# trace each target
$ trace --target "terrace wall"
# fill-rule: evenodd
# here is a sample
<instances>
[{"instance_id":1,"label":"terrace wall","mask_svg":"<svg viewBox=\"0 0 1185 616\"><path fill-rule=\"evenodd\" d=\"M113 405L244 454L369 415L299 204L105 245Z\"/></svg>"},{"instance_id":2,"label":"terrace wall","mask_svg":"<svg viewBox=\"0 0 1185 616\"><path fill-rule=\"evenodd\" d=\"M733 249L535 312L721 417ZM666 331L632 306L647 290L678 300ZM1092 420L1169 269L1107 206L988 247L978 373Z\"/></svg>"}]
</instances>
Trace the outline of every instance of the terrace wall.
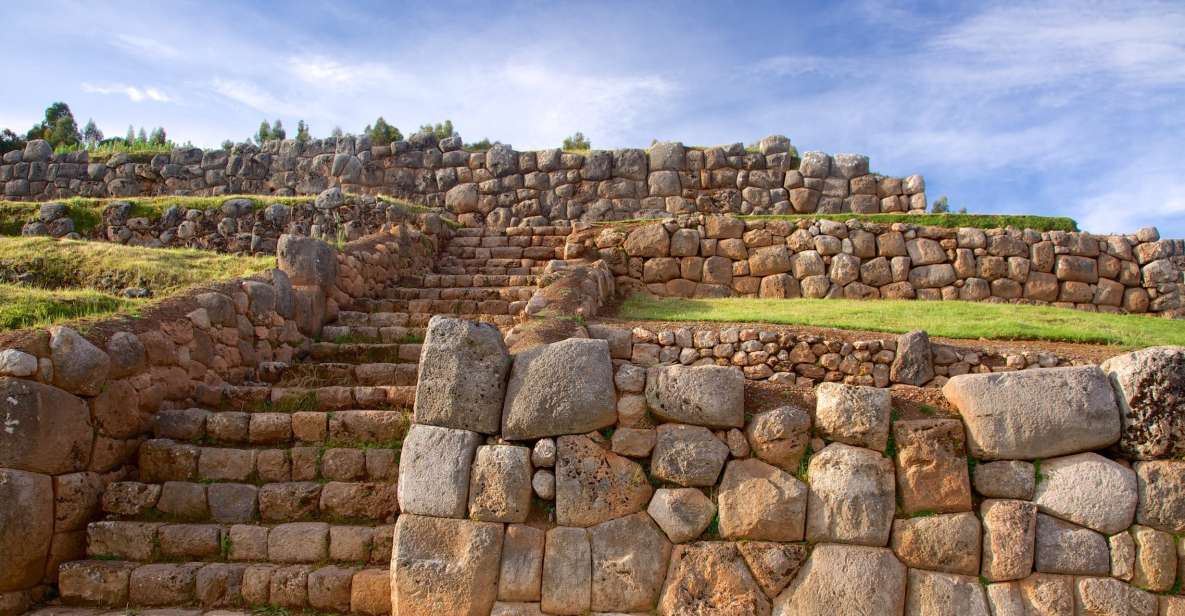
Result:
<instances>
[{"instance_id":1,"label":"terrace wall","mask_svg":"<svg viewBox=\"0 0 1185 616\"><path fill-rule=\"evenodd\" d=\"M552 150L519 152L499 143L483 153L464 151L459 136L438 141L430 135L419 134L387 146L373 146L365 136L301 142L291 140L237 145L231 150L181 149L136 162L123 153L92 162L84 152L53 156L47 143L34 140L24 150L6 153L0 166L0 181L6 199L43 201L71 197L124 197L158 195L220 195L224 194L315 195L334 185L352 193L396 195L426 205L443 207L466 225L510 226L524 222L538 224L562 220L611 220L693 212L776 213L864 213L922 211L927 206L923 177L893 178L870 173L868 156L807 152L800 161L786 137L773 136L763 139L757 152L748 151L739 143L721 147L695 148L676 143L658 143L650 148L574 153Z\"/></svg>"},{"instance_id":2,"label":"terrace wall","mask_svg":"<svg viewBox=\"0 0 1185 616\"><path fill-rule=\"evenodd\" d=\"M1179 256L1185 255L1185 241L1161 239L1153 227L1132 235L1095 236L1089 233L1008 229L946 228L898 223L884 224L859 221L741 219L729 216L697 215L640 225L585 228L570 238L566 254L571 259L603 259L618 278L618 290L643 290L660 296L959 300L1043 304L1106 312L1182 314L1182 275Z\"/></svg>"}]
</instances>

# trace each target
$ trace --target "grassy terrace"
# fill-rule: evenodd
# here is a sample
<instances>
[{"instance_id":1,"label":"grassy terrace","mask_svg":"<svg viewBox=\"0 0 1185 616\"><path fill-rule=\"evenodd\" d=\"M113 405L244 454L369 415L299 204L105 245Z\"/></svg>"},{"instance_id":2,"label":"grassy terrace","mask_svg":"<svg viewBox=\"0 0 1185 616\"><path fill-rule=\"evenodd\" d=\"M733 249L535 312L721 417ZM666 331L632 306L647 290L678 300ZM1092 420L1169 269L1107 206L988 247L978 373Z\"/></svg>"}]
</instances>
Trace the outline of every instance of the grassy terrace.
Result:
<instances>
[{"instance_id":1,"label":"grassy terrace","mask_svg":"<svg viewBox=\"0 0 1185 616\"><path fill-rule=\"evenodd\" d=\"M0 331L47 325L82 318L122 314L134 315L149 303L201 285L253 274L274 267L274 257L242 257L188 249L155 249L124 246L110 243L32 238L0 238L0 280L12 280L19 276L28 276L22 283L0 282ZM155 296L150 299L128 299L117 294L126 287L147 287Z\"/></svg>"},{"instance_id":2,"label":"grassy terrace","mask_svg":"<svg viewBox=\"0 0 1185 616\"><path fill-rule=\"evenodd\" d=\"M261 209L274 204L293 206L312 203L316 196L305 196L289 197L245 194L208 197L178 196L163 196L116 198L91 198L75 197L52 201L66 205L79 233L85 235L101 223L103 210L113 202L131 203L132 207L132 217L144 217L152 221L159 220L168 208L177 205L190 209L210 210L220 208L227 200L244 199L250 201L255 209ZM21 227L26 223L37 218L41 202L0 200L0 235L19 235ZM409 213L433 212L437 210L392 197L378 196L380 202L399 208ZM350 204L357 196L347 193L345 203Z\"/></svg>"},{"instance_id":3,"label":"grassy terrace","mask_svg":"<svg viewBox=\"0 0 1185 616\"><path fill-rule=\"evenodd\" d=\"M886 224L897 223L905 223L922 226L934 226L948 228L970 227L987 229L1011 227L1041 231L1059 230L1064 231L1078 231L1077 222L1070 218L1023 215L989 214L852 214L798 214L776 215L744 215L738 217L747 220L830 220L842 222L852 220ZM631 219L620 221L608 221L594 224L607 226L620 225L632 225L653 222L655 220Z\"/></svg>"},{"instance_id":4,"label":"grassy terrace","mask_svg":"<svg viewBox=\"0 0 1185 616\"><path fill-rule=\"evenodd\" d=\"M659 298L635 294L622 303L616 317L629 320L751 322L899 333L922 328L933 336L968 339L1029 340L1063 341L1135 347L1185 344L1185 322L1146 316L1105 314L1041 306L944 301L858 300L775 300L746 298L700 299Z\"/></svg>"}]
</instances>

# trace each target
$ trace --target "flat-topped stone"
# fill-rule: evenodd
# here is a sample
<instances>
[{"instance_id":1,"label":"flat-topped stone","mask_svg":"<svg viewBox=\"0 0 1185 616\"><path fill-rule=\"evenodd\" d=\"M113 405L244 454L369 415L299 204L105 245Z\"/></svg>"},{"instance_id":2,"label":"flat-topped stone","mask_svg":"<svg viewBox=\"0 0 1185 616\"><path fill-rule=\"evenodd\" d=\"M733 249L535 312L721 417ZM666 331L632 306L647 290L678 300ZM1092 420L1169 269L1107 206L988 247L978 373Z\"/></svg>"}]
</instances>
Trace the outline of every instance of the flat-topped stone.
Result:
<instances>
[{"instance_id":1,"label":"flat-topped stone","mask_svg":"<svg viewBox=\"0 0 1185 616\"><path fill-rule=\"evenodd\" d=\"M654 415L664 420L718 428L744 427L744 375L738 368L715 366L663 366L649 369L646 380L646 399Z\"/></svg>"},{"instance_id":2,"label":"flat-topped stone","mask_svg":"<svg viewBox=\"0 0 1185 616\"><path fill-rule=\"evenodd\" d=\"M497 433L501 426L504 395L511 358L499 330L491 325L436 315L430 320L420 357L414 412L415 422L491 434Z\"/></svg>"}]
</instances>

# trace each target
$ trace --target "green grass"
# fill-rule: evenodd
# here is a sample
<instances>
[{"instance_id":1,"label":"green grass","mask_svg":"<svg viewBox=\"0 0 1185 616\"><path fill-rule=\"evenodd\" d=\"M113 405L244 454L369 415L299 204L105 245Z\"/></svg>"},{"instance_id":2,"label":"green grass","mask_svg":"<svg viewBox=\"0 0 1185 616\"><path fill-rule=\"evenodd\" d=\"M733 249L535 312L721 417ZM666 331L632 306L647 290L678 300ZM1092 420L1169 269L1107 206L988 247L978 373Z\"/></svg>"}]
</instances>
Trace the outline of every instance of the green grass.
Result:
<instances>
[{"instance_id":1,"label":"green grass","mask_svg":"<svg viewBox=\"0 0 1185 616\"><path fill-rule=\"evenodd\" d=\"M1067 217L1056 217L1021 215L977 214L900 214L896 213L876 214L858 214L846 213L839 214L742 215L737 217L747 220L786 220L796 222L800 220L829 220L841 222L853 220L885 224L899 223L950 228L966 227L983 229L1011 227L1041 231L1057 230L1070 231L1078 231L1077 222ZM620 225L631 225L655 220L629 219L631 220L598 222L592 224L605 226Z\"/></svg>"},{"instance_id":2,"label":"green grass","mask_svg":"<svg viewBox=\"0 0 1185 616\"><path fill-rule=\"evenodd\" d=\"M105 317L117 314L135 317L145 307L153 302L203 284L254 274L275 267L274 257L243 257L190 249L156 249L124 246L105 242L62 240L40 237L0 237L0 274L32 274L31 282L18 284L0 283L0 331L45 326L83 318ZM127 287L147 287L153 291L153 299L130 299L115 294Z\"/></svg>"},{"instance_id":3,"label":"green grass","mask_svg":"<svg viewBox=\"0 0 1185 616\"><path fill-rule=\"evenodd\" d=\"M1185 325L1180 321L1143 316L1094 313L1054 307L950 301L886 300L817 300L805 299L783 300L746 298L700 299L659 298L637 294L624 301L616 317L635 320L744 322L811 326L853 330L901 333L922 328L932 336L969 339L981 338L1003 340L1043 340L1115 345L1130 348L1160 345L1185 345Z\"/></svg>"}]
</instances>

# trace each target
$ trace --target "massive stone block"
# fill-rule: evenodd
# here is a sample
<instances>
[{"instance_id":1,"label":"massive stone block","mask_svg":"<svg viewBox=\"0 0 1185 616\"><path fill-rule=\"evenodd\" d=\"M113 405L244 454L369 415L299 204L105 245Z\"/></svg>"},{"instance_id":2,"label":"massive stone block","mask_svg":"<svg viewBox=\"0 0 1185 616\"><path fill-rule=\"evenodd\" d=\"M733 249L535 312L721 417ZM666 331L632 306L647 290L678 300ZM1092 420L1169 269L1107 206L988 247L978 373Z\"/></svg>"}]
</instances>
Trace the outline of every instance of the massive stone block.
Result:
<instances>
[{"instance_id":1,"label":"massive stone block","mask_svg":"<svg viewBox=\"0 0 1185 616\"><path fill-rule=\"evenodd\" d=\"M989 609L986 594L982 585L976 577L934 572L915 569L910 569L908 577L908 591L905 610L905 616L993 616Z\"/></svg>"},{"instance_id":2,"label":"massive stone block","mask_svg":"<svg viewBox=\"0 0 1185 616\"><path fill-rule=\"evenodd\" d=\"M1107 539L1101 534L1086 528L1072 524L1044 514L1038 514L1036 528L1035 551L1035 569L1040 572L1064 574L1105 576L1110 573L1110 552Z\"/></svg>"},{"instance_id":3,"label":"massive stone block","mask_svg":"<svg viewBox=\"0 0 1185 616\"><path fill-rule=\"evenodd\" d=\"M1004 581L1021 579L1028 575L1033 567L1037 509L1032 503L1013 500L994 500L988 499L981 504L980 511L984 534L982 549L981 575L990 581Z\"/></svg>"},{"instance_id":4,"label":"massive stone block","mask_svg":"<svg viewBox=\"0 0 1185 616\"><path fill-rule=\"evenodd\" d=\"M1131 470L1098 454L1084 453L1041 462L1042 481L1037 484L1033 501L1043 512L1109 535L1122 531L1132 524L1137 505L1137 487L1136 474Z\"/></svg>"},{"instance_id":5,"label":"massive stone block","mask_svg":"<svg viewBox=\"0 0 1185 616\"><path fill-rule=\"evenodd\" d=\"M283 233L279 239L276 250L277 260L279 268L288 275L293 286L313 286L327 291L336 284L338 266L336 254L333 248L323 241L308 237Z\"/></svg>"},{"instance_id":6,"label":"massive stone block","mask_svg":"<svg viewBox=\"0 0 1185 616\"><path fill-rule=\"evenodd\" d=\"M69 392L86 396L96 396L103 390L110 368L110 360L108 355L72 329L64 326L50 327L50 351L54 367L53 374L53 384Z\"/></svg>"},{"instance_id":7,"label":"massive stone block","mask_svg":"<svg viewBox=\"0 0 1185 616\"><path fill-rule=\"evenodd\" d=\"M503 401L511 358L500 332L492 325L450 318L438 315L430 320L421 352L414 408L415 422L491 434L497 433L501 425Z\"/></svg>"},{"instance_id":8,"label":"massive stone block","mask_svg":"<svg viewBox=\"0 0 1185 616\"><path fill-rule=\"evenodd\" d=\"M733 460L729 463L719 487L719 523L721 536L730 539L744 539L762 541L799 541L803 538L807 507L807 486L788 473L759 460Z\"/></svg>"},{"instance_id":9,"label":"massive stone block","mask_svg":"<svg viewBox=\"0 0 1185 616\"><path fill-rule=\"evenodd\" d=\"M459 616L485 616L489 614L496 598L498 573L503 541L503 528L502 524L402 514L396 523L392 546L391 569L391 593L392 613L402 616L440 616L444 614L455 614Z\"/></svg>"},{"instance_id":10,"label":"massive stone block","mask_svg":"<svg viewBox=\"0 0 1185 616\"><path fill-rule=\"evenodd\" d=\"M653 368L648 371L646 387L647 402L655 416L667 421L685 423L718 428L742 427L744 423L744 377L742 372L737 368L714 366L668 366Z\"/></svg>"},{"instance_id":11,"label":"massive stone block","mask_svg":"<svg viewBox=\"0 0 1185 616\"><path fill-rule=\"evenodd\" d=\"M1185 454L1185 347L1153 347L1110 358L1100 366L1109 378L1116 392L1123 426L1119 447L1127 455L1141 460L1176 457Z\"/></svg>"},{"instance_id":12,"label":"massive stone block","mask_svg":"<svg viewBox=\"0 0 1185 616\"><path fill-rule=\"evenodd\" d=\"M519 353L514 359L503 407L502 437L515 440L561 435L587 433L616 423L616 404L612 365L605 340L572 338Z\"/></svg>"},{"instance_id":13,"label":"massive stone block","mask_svg":"<svg viewBox=\"0 0 1185 616\"><path fill-rule=\"evenodd\" d=\"M829 544L821 544L816 546L798 575L775 601L773 616L835 616L839 614L872 614L888 616L901 616L905 607L907 571L890 550L883 548Z\"/></svg>"},{"instance_id":14,"label":"massive stone block","mask_svg":"<svg viewBox=\"0 0 1185 616\"><path fill-rule=\"evenodd\" d=\"M729 447L715 437L706 427L675 424L663 424L657 428L657 438L651 460L651 472L656 478L684 486L714 486L729 455Z\"/></svg>"},{"instance_id":15,"label":"massive stone block","mask_svg":"<svg viewBox=\"0 0 1185 616\"><path fill-rule=\"evenodd\" d=\"M907 514L925 511L940 513L970 511L972 503L966 456L963 425L959 420L936 419L897 421L893 427L897 451L897 487L902 511Z\"/></svg>"},{"instance_id":16,"label":"massive stone block","mask_svg":"<svg viewBox=\"0 0 1185 616\"><path fill-rule=\"evenodd\" d=\"M1116 442L1120 435L1120 418L1113 391L1102 371L1095 365L1000 373L959 375L951 378L943 388L943 393L958 409L966 425L970 451L979 459L1032 459L1052 457L1105 447Z\"/></svg>"},{"instance_id":17,"label":"massive stone block","mask_svg":"<svg viewBox=\"0 0 1185 616\"><path fill-rule=\"evenodd\" d=\"M398 498L401 510L414 514L458 518L466 517L471 465L481 437L474 432L416 424L411 427L403 443L398 485Z\"/></svg>"},{"instance_id":18,"label":"massive stone block","mask_svg":"<svg viewBox=\"0 0 1185 616\"><path fill-rule=\"evenodd\" d=\"M807 513L806 539L813 542L837 542L879 546L888 544L896 504L892 462L877 452L834 442L813 457L809 465L810 488Z\"/></svg>"},{"instance_id":19,"label":"massive stone block","mask_svg":"<svg viewBox=\"0 0 1185 616\"><path fill-rule=\"evenodd\" d=\"M54 527L54 501L53 484L50 476L16 470L0 469L0 527L0 592L29 588L40 581L45 572L47 558Z\"/></svg>"},{"instance_id":20,"label":"massive stone block","mask_svg":"<svg viewBox=\"0 0 1185 616\"><path fill-rule=\"evenodd\" d=\"M823 382L816 387L817 401L815 419L817 432L824 437L847 444L882 451L886 448L891 416L891 402L888 389L847 385L839 383Z\"/></svg>"},{"instance_id":21,"label":"massive stone block","mask_svg":"<svg viewBox=\"0 0 1185 616\"><path fill-rule=\"evenodd\" d=\"M574 615L588 613L591 604L592 570L591 542L588 530L581 528L557 527L546 532L542 578L541 607L551 614Z\"/></svg>"},{"instance_id":22,"label":"massive stone block","mask_svg":"<svg viewBox=\"0 0 1185 616\"><path fill-rule=\"evenodd\" d=\"M511 524L506 527L498 586L498 600L503 601L540 601L545 540L545 530L522 524Z\"/></svg>"},{"instance_id":23,"label":"massive stone block","mask_svg":"<svg viewBox=\"0 0 1185 616\"><path fill-rule=\"evenodd\" d=\"M802 457L810 440L811 414L807 409L796 406L786 406L756 414L746 427L745 434L755 456L788 472L797 472Z\"/></svg>"},{"instance_id":24,"label":"massive stone block","mask_svg":"<svg viewBox=\"0 0 1185 616\"><path fill-rule=\"evenodd\" d=\"M23 379L4 377L0 380L0 466L50 474L58 474L84 470L89 463L94 436L88 407L82 400L58 388Z\"/></svg>"},{"instance_id":25,"label":"massive stone block","mask_svg":"<svg viewBox=\"0 0 1185 616\"><path fill-rule=\"evenodd\" d=\"M653 489L640 465L622 456L606 451L585 436L565 436L558 439L558 454L556 468L556 515L558 523L565 526L586 527L644 510L649 502Z\"/></svg>"},{"instance_id":26,"label":"massive stone block","mask_svg":"<svg viewBox=\"0 0 1185 616\"><path fill-rule=\"evenodd\" d=\"M972 512L917 517L894 520L891 541L891 547L900 560L910 567L973 576L979 573L981 548L981 525L978 517Z\"/></svg>"},{"instance_id":27,"label":"massive stone block","mask_svg":"<svg viewBox=\"0 0 1185 616\"><path fill-rule=\"evenodd\" d=\"M469 514L472 519L495 522L516 523L525 521L529 512L532 491L531 480L530 448L505 445L489 445L478 448L472 467L469 492Z\"/></svg>"},{"instance_id":28,"label":"massive stone block","mask_svg":"<svg viewBox=\"0 0 1185 616\"><path fill-rule=\"evenodd\" d=\"M1166 461L1140 462L1133 465L1137 478L1138 502L1136 521L1140 524L1178 534L1185 533L1185 461L1167 460Z\"/></svg>"},{"instance_id":29,"label":"massive stone block","mask_svg":"<svg viewBox=\"0 0 1185 616\"><path fill-rule=\"evenodd\" d=\"M705 614L768 616L770 612L770 602L750 572L736 545L729 542L699 542L675 546L660 600L658 613L665 615Z\"/></svg>"},{"instance_id":30,"label":"massive stone block","mask_svg":"<svg viewBox=\"0 0 1185 616\"><path fill-rule=\"evenodd\" d=\"M932 352L928 334L921 330L907 333L899 337L896 354L890 369L890 380L895 383L902 383L917 386L921 386L930 381L934 377Z\"/></svg>"},{"instance_id":31,"label":"massive stone block","mask_svg":"<svg viewBox=\"0 0 1185 616\"><path fill-rule=\"evenodd\" d=\"M666 572L672 544L646 513L639 513L602 523L590 529L592 571L591 610L602 612L637 612L652 610L657 602Z\"/></svg>"}]
</instances>

